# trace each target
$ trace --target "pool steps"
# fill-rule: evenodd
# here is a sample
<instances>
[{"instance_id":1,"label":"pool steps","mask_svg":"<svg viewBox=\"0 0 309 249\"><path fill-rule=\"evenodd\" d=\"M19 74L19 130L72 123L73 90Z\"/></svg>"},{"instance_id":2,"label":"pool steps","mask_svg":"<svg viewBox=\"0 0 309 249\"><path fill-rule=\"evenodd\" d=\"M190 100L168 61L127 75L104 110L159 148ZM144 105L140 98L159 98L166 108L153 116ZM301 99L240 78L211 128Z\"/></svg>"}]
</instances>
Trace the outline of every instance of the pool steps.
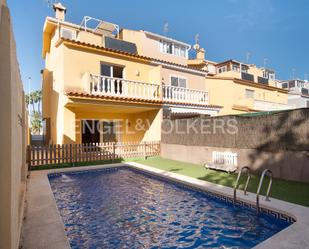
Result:
<instances>
[{"instance_id":1,"label":"pool steps","mask_svg":"<svg viewBox=\"0 0 309 249\"><path fill-rule=\"evenodd\" d=\"M261 189L265 177L267 174L270 178L266 194L266 201L270 201L269 196L272 184L272 175L273 177L272 171L268 170L270 169L265 169L262 173L260 179L256 195L256 208L258 213L260 209L259 204L259 197ZM234 201L235 203L237 199L236 197L237 189L238 189L240 184L239 181L241 176L243 172L247 172L247 178L246 183L244 189L244 195L247 195L247 189L249 182L251 178L251 172L249 167L248 166L244 166L239 170L238 174L234 188Z\"/></svg>"},{"instance_id":2,"label":"pool steps","mask_svg":"<svg viewBox=\"0 0 309 249\"><path fill-rule=\"evenodd\" d=\"M270 201L269 196L272 184L272 175L273 175L271 170L267 169L266 169L262 172L261 176L257 192L256 197L256 203L257 211L259 211L259 197L262 185L265 175L267 175L267 173L270 178L266 194L266 199L264 200L269 201Z\"/></svg>"}]
</instances>

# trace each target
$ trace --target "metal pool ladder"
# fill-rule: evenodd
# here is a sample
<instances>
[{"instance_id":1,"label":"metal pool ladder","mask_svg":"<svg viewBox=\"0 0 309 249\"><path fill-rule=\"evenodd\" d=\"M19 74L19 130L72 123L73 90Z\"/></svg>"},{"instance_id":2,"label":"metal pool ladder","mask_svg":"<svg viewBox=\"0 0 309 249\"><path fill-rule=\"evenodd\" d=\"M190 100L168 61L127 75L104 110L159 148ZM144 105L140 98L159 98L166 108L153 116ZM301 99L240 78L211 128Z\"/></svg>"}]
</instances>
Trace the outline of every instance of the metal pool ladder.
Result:
<instances>
[{"instance_id":1,"label":"metal pool ladder","mask_svg":"<svg viewBox=\"0 0 309 249\"><path fill-rule=\"evenodd\" d=\"M266 199L264 200L269 201L270 201L269 196L272 184L272 177L273 175L271 170L267 169L266 169L262 172L259 184L256 195L256 204L257 212L259 212L259 197L263 181L266 174L268 174L268 175L270 178L266 194Z\"/></svg>"},{"instance_id":2,"label":"metal pool ladder","mask_svg":"<svg viewBox=\"0 0 309 249\"><path fill-rule=\"evenodd\" d=\"M247 195L247 189L249 182L251 178L251 174L250 169L248 166L243 166L239 171L236 182L234 188L234 202L236 202L236 193L238 188L240 184L239 181L241 176L243 172L243 171L247 171L247 178L246 183L244 189L244 195Z\"/></svg>"}]
</instances>

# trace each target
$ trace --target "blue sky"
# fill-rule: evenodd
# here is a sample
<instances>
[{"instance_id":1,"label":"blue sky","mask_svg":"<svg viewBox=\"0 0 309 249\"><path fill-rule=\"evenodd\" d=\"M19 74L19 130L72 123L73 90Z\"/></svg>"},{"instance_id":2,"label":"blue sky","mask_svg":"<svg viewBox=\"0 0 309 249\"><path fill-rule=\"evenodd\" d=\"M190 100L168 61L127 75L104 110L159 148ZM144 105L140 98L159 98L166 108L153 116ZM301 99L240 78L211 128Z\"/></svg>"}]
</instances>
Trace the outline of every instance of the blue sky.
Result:
<instances>
[{"instance_id":1,"label":"blue sky","mask_svg":"<svg viewBox=\"0 0 309 249\"><path fill-rule=\"evenodd\" d=\"M201 46L206 49L206 58L210 60L223 61L231 58L245 61L247 51L251 54L249 62L263 67L264 58L267 58L267 66L276 70L278 79L291 79L293 68L296 77L304 78L306 73L309 79L309 1L303 0L218 0L167 1L163 0L147 1L143 0L117 1L87 0L64 0L60 2L67 7L67 20L79 24L85 15L91 16L118 24L122 27L133 29L142 29L162 34L164 23L169 23L168 36L188 43L193 44L195 35L199 33ZM44 62L41 56L42 30L45 17L54 15L52 9L47 7L46 0L29 0L25 1L13 0L7 0L11 11L14 32L17 45L17 52L22 76L26 91L28 91L28 77L31 77L31 89L39 89L41 84L40 70L44 68Z\"/></svg>"}]
</instances>

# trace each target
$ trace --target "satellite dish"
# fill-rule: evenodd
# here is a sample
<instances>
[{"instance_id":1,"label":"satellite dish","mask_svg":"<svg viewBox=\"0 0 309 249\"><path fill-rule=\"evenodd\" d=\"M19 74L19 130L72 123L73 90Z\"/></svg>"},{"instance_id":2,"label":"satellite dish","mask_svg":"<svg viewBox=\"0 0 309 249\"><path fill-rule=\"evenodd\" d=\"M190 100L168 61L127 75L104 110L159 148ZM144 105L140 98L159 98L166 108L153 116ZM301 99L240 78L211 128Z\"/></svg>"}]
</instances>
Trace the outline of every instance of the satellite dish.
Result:
<instances>
[{"instance_id":1,"label":"satellite dish","mask_svg":"<svg viewBox=\"0 0 309 249\"><path fill-rule=\"evenodd\" d=\"M199 50L200 47L199 44L194 44L193 48L196 50Z\"/></svg>"}]
</instances>

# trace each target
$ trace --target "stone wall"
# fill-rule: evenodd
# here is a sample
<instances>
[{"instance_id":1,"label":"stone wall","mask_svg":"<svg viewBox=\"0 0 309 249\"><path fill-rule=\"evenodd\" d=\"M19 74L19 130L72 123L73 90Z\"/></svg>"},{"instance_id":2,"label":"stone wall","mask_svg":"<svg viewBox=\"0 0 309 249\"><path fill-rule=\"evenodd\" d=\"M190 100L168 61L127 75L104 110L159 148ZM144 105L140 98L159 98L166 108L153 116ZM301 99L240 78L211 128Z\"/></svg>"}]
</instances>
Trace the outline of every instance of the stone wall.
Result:
<instances>
[{"instance_id":1,"label":"stone wall","mask_svg":"<svg viewBox=\"0 0 309 249\"><path fill-rule=\"evenodd\" d=\"M0 116L1 120L0 125L0 215L0 249L16 249L19 245L21 227L23 216L25 190L27 173L26 160L26 147L27 139L26 135L27 127L27 116L25 106L23 89L16 54L16 46L12 31L11 17L5 0L0 0Z\"/></svg>"},{"instance_id":2,"label":"stone wall","mask_svg":"<svg viewBox=\"0 0 309 249\"><path fill-rule=\"evenodd\" d=\"M309 182L309 109L299 109L268 115L262 115L253 117L235 116L227 116L208 118L200 118L188 120L184 120L164 121L162 125L162 131L165 132L162 136L162 157L200 164L212 161L212 151L228 151L237 152L238 156L238 166L249 165L254 171L259 172L267 167L274 172L275 177L290 180ZM232 129L228 122L234 126Z\"/></svg>"}]
</instances>

